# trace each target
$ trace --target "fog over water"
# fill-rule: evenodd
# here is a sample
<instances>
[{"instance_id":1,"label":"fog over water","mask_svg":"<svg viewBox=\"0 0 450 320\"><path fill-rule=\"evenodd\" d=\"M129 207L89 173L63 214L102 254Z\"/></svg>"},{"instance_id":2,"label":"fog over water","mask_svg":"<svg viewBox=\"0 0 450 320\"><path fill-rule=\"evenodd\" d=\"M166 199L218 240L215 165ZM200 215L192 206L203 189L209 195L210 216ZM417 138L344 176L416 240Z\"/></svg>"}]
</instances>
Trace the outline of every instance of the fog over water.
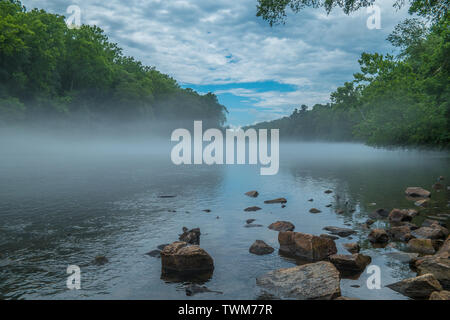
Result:
<instances>
[{"instance_id":1,"label":"fog over water","mask_svg":"<svg viewBox=\"0 0 450 320\"><path fill-rule=\"evenodd\" d=\"M378 208L412 208L414 204L403 196L407 186L422 186L428 190L440 175L450 179L450 158L447 152L415 150L410 151L377 149L359 144L343 143L281 143L279 174L272 176L260 176L259 165L173 165L170 159L170 150L176 144L170 141L170 133L154 139L144 135L121 134L73 135L63 133L7 130L0 133L0 298L51 299L83 298L156 299L187 299L183 283L161 278L161 260L145 254L161 244L177 241L183 226L201 229L201 246L213 257L215 264L214 274L205 285L224 294L204 293L196 295L192 299L253 299L261 295L254 278L277 268L294 266L297 261L278 255L277 232L267 229L268 225L278 220L290 221L296 226L295 231L321 235L325 226L350 227L358 232L352 239L341 238L336 241L340 253L346 253L341 244L358 241L364 254L372 256L372 263L382 268L382 286L415 275L407 265L389 255L393 248L373 248L367 241L367 232L358 225L367 219L368 213ZM405 299L390 289L368 290L365 284L368 275L363 273L359 279L341 279L342 295L367 299ZM432 194L433 208L421 212L415 222L419 223L428 215L447 210L448 189ZM68 290L66 286L66 267L73 264L79 265L82 273L81 290ZM264 256L254 256L247 249L257 239L263 240L275 248L274 253ZM286 208L262 203L276 197L286 197ZM110 262L102 266L94 266L91 261L98 255L105 255ZM263 227L248 228L244 227L250 217ZM259 198L245 197L244 192L258 189ZM242 211L248 206L260 206L262 210L251 213ZM308 213L311 207L321 209L319 214ZM336 209L347 210L343 215L335 214ZM160 198L161 195L175 195L175 198ZM324 194L327 189L333 190L333 194ZM384 222L378 221L375 225L384 226ZM353 214L347 208L356 209Z\"/></svg>"}]
</instances>

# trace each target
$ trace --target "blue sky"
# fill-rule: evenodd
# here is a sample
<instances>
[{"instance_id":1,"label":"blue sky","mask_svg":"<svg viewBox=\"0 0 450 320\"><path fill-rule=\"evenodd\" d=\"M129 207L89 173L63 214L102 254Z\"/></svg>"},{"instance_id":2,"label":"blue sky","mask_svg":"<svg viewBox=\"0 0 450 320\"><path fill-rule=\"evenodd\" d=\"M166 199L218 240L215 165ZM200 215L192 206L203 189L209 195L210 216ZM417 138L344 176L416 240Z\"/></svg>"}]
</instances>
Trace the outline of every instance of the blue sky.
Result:
<instances>
[{"instance_id":1,"label":"blue sky","mask_svg":"<svg viewBox=\"0 0 450 320\"><path fill-rule=\"evenodd\" d=\"M359 70L357 59L363 51L370 52L391 53L393 49L385 39L397 23L407 17L406 8L398 11L392 8L393 0L379 0L377 4L381 9L381 29L369 29L365 23L371 14L364 9L350 15L344 15L338 8L328 16L323 9L307 9L298 15L289 14L285 25L271 27L264 21L256 16L256 0L131 0L127 1L111 0L26 0L22 3L29 9L36 7L67 16L66 10L71 5L77 5L81 10L81 23L100 26L111 39L122 47L126 55L130 55L174 78L184 87L190 87L202 93L214 92L228 109L228 125L237 126L278 118L290 114L294 108L302 104L312 105L329 101L329 94L344 82L352 79L352 75Z\"/></svg>"}]
</instances>

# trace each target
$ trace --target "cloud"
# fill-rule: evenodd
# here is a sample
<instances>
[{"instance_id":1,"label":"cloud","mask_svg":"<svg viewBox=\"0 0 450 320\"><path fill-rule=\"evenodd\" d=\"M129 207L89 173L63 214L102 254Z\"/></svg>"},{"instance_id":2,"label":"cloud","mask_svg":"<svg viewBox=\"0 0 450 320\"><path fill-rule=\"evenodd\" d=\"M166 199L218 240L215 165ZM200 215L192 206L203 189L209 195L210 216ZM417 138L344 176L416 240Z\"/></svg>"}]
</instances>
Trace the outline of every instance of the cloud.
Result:
<instances>
[{"instance_id":1,"label":"cloud","mask_svg":"<svg viewBox=\"0 0 450 320\"><path fill-rule=\"evenodd\" d=\"M256 0L231 1L227 0L154 0L146 1L132 0L128 1L72 0L24 0L24 4L29 8L37 7L61 14L65 14L67 7L74 4L80 6L82 23L95 24L104 29L112 41L119 43L126 55L131 55L173 77L185 85L216 85L275 82L294 86L293 92L278 92L272 89L228 92L255 102L253 108L270 107L274 110L288 110L291 104L300 103L312 104L327 101L330 92L345 81L349 81L358 69L357 59L362 51L375 52L386 52L390 50L385 39L395 25L406 15L405 10L394 12L392 8L393 0L380 1L382 30L370 30L365 26L368 15L365 9L348 16L337 9L327 16L323 9L307 9L298 15L289 14L287 24L270 28L267 23L256 17Z\"/></svg>"}]
</instances>

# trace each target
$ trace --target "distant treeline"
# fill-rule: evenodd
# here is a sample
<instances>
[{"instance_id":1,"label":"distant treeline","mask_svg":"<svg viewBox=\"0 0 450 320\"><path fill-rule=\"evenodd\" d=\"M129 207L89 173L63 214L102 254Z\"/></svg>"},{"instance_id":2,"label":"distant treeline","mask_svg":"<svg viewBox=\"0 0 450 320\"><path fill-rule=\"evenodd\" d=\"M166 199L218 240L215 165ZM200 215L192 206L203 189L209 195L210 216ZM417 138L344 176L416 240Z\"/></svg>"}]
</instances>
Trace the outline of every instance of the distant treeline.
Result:
<instances>
[{"instance_id":1,"label":"distant treeline","mask_svg":"<svg viewBox=\"0 0 450 320\"><path fill-rule=\"evenodd\" d=\"M446 148L450 147L450 49L449 16L446 9L439 17L433 20L431 15L428 25L421 20L414 18L407 19L396 27L388 39L399 51L398 56L363 53L359 61L361 72L354 74L354 81L348 82L331 94L331 103L325 105L317 104L310 108L303 104L289 116L273 121L260 123L252 127L261 128L280 128L280 138L299 140L328 140L347 141L356 140L379 146L393 145L406 146L429 146Z\"/></svg>"},{"instance_id":2,"label":"distant treeline","mask_svg":"<svg viewBox=\"0 0 450 320\"><path fill-rule=\"evenodd\" d=\"M111 42L101 29L95 26L84 25L77 29L68 28L63 16L49 13L36 9L29 11L17 0L0 0L0 125L23 124L34 124L40 122L86 123L90 124L124 122L137 120L158 122L163 121L196 120L201 119L207 122L210 126L219 127L225 123L227 110L212 93L201 95L190 89L182 89L173 78L122 54L121 48Z\"/></svg>"}]
</instances>

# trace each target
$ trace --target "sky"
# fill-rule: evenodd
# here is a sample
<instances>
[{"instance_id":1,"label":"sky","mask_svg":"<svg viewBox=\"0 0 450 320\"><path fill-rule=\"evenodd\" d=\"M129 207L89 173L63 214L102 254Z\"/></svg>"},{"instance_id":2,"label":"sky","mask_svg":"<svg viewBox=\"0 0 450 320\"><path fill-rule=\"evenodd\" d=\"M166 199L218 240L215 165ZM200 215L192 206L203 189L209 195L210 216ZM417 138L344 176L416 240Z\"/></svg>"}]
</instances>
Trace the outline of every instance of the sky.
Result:
<instances>
[{"instance_id":1,"label":"sky","mask_svg":"<svg viewBox=\"0 0 450 320\"><path fill-rule=\"evenodd\" d=\"M359 71L358 59L362 52L392 53L394 49L385 39L397 24L408 16L406 7L398 11L392 7L394 0L379 0L376 4L380 9L380 28L369 29L366 22L373 14L365 8L347 16L338 8L327 15L324 9L307 9L298 14L289 13L285 24L272 27L256 15L257 0L130 0L126 1L112 0L22 0L27 9L38 8L69 17L68 8L74 5L80 9L80 19L82 24L96 25L102 28L113 42L118 43L125 55L132 56L177 80L182 87L189 87L201 93L214 92L229 111L227 124L236 127L279 118L291 114L293 109L303 104L310 105L329 102L330 93L347 81L351 81L354 73Z\"/></svg>"}]
</instances>

